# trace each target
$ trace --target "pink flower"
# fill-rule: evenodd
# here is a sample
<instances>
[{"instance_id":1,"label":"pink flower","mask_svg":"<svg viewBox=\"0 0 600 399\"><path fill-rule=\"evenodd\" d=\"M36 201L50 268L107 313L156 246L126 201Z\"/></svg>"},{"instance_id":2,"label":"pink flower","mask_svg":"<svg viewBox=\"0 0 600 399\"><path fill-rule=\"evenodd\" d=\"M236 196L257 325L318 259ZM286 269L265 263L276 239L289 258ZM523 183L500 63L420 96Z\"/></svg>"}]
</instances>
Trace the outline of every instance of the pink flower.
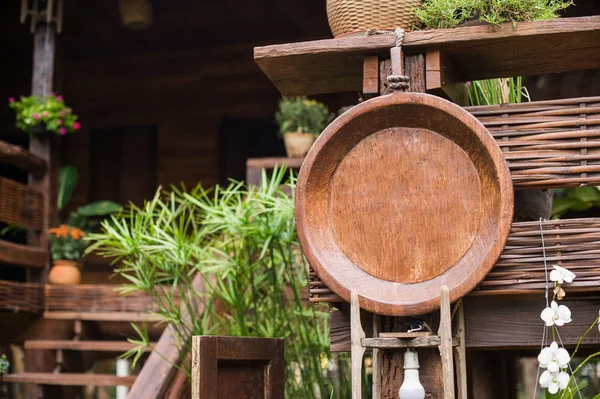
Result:
<instances>
[{"instance_id":1,"label":"pink flower","mask_svg":"<svg viewBox=\"0 0 600 399\"><path fill-rule=\"evenodd\" d=\"M57 95L59 96L56 96L56 99L59 101L63 101L63 97L61 95Z\"/></svg>"},{"instance_id":2,"label":"pink flower","mask_svg":"<svg viewBox=\"0 0 600 399\"><path fill-rule=\"evenodd\" d=\"M53 97L57 95L56 94L55 92L50 92L49 95Z\"/></svg>"},{"instance_id":3,"label":"pink flower","mask_svg":"<svg viewBox=\"0 0 600 399\"><path fill-rule=\"evenodd\" d=\"M58 125L62 125L63 123L62 119L58 119L57 121Z\"/></svg>"},{"instance_id":4,"label":"pink flower","mask_svg":"<svg viewBox=\"0 0 600 399\"><path fill-rule=\"evenodd\" d=\"M40 115L37 113L33 113L33 118L37 120L41 119L40 118Z\"/></svg>"},{"instance_id":5,"label":"pink flower","mask_svg":"<svg viewBox=\"0 0 600 399\"><path fill-rule=\"evenodd\" d=\"M14 103L15 101L16 100L12 97L8 99L9 103Z\"/></svg>"},{"instance_id":6,"label":"pink flower","mask_svg":"<svg viewBox=\"0 0 600 399\"><path fill-rule=\"evenodd\" d=\"M60 115L63 116L65 116L65 111L61 111Z\"/></svg>"},{"instance_id":7,"label":"pink flower","mask_svg":"<svg viewBox=\"0 0 600 399\"><path fill-rule=\"evenodd\" d=\"M46 111L44 111L42 115L45 117L48 117L48 112Z\"/></svg>"},{"instance_id":8,"label":"pink flower","mask_svg":"<svg viewBox=\"0 0 600 399\"><path fill-rule=\"evenodd\" d=\"M60 130L60 134L62 135L66 135L67 132L65 128L63 127L61 127Z\"/></svg>"},{"instance_id":9,"label":"pink flower","mask_svg":"<svg viewBox=\"0 0 600 399\"><path fill-rule=\"evenodd\" d=\"M79 130L81 128L81 124L78 122L74 122L73 125L74 130Z\"/></svg>"}]
</instances>

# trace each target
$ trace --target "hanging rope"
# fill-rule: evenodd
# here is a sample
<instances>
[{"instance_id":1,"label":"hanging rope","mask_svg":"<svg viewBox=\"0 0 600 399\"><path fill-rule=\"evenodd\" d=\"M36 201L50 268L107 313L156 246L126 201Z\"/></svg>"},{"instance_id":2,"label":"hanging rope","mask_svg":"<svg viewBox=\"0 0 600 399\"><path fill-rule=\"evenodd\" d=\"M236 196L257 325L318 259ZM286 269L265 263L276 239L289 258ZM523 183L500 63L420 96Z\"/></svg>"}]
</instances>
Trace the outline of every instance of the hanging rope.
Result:
<instances>
[{"instance_id":1,"label":"hanging rope","mask_svg":"<svg viewBox=\"0 0 600 399\"><path fill-rule=\"evenodd\" d=\"M391 90L408 91L410 90L410 79L408 76L400 75L389 75L387 78L388 86ZM404 37L404 30L401 28L397 28L395 31L396 40L395 41L395 46L399 49L402 45ZM404 62L401 59L400 62Z\"/></svg>"}]
</instances>

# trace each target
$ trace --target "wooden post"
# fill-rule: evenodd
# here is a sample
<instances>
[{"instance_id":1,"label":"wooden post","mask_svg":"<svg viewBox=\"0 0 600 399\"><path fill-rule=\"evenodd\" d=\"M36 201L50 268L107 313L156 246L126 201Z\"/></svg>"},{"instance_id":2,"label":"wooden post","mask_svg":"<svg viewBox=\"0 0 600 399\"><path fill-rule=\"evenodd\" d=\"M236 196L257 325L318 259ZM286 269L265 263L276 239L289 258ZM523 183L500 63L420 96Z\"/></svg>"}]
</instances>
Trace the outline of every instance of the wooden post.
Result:
<instances>
[{"instance_id":1,"label":"wooden post","mask_svg":"<svg viewBox=\"0 0 600 399\"><path fill-rule=\"evenodd\" d=\"M43 139L31 138L29 148L30 152L45 160L48 166L46 173L39 177L30 175L29 184L41 190L44 195L44 223L42 231L36 234L30 233L28 239L28 244L48 248L48 241L46 234L46 230L53 225L57 224L58 217L57 212L57 199L56 190L58 186L58 145L51 139ZM53 91L54 83L54 68L56 41L56 32L53 24L40 23L36 26L33 41L32 95L46 96ZM26 371L34 371L47 372L53 370L55 362L53 355L47 351L37 350L26 350L25 355ZM62 397L61 391L57 387L28 386L26 396L31 398L44 397ZM39 271L28 270L28 281L32 282L45 283L50 265L50 259L48 258L46 268ZM41 325L48 325L47 320L38 320L37 326L33 328L42 331L49 331Z\"/></svg>"},{"instance_id":2,"label":"wooden post","mask_svg":"<svg viewBox=\"0 0 600 399\"><path fill-rule=\"evenodd\" d=\"M44 193L44 229L38 234L29 234L29 245L47 247L48 243L45 230L58 222L57 205L58 169L58 144L51 139L45 139L31 138L29 149L31 153L38 156L46 161L48 166L46 173L40 177L30 176L30 185L39 189ZM39 24L34 34L33 59L32 94L44 97L53 91L54 84L54 71L55 45L56 36L54 26L45 24ZM49 261L47 267L40 275L30 277L32 281L45 282Z\"/></svg>"}]
</instances>

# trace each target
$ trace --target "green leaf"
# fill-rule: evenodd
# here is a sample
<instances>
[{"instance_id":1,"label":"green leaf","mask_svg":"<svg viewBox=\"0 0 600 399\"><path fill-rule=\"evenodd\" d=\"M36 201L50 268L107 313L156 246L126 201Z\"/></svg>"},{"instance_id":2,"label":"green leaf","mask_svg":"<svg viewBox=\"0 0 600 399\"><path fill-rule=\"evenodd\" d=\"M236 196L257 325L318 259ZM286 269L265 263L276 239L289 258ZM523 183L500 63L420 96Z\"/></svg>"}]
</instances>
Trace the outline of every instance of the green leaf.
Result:
<instances>
[{"instance_id":1,"label":"green leaf","mask_svg":"<svg viewBox=\"0 0 600 399\"><path fill-rule=\"evenodd\" d=\"M65 166L60 169L58 193L58 210L61 210L67 205L78 182L78 172L76 168L71 166Z\"/></svg>"},{"instance_id":2,"label":"green leaf","mask_svg":"<svg viewBox=\"0 0 600 399\"><path fill-rule=\"evenodd\" d=\"M78 214L85 217L106 216L120 212L122 209L121 205L112 201L103 200L95 202L82 206L77 209Z\"/></svg>"}]
</instances>

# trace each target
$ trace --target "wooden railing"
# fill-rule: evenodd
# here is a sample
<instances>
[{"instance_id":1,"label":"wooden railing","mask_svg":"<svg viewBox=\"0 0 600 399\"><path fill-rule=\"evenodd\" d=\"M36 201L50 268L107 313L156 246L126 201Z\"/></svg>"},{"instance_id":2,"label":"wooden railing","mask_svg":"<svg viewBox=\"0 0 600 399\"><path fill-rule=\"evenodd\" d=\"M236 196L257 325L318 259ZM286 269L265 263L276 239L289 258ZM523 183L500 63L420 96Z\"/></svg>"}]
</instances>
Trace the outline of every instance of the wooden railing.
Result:
<instances>
[{"instance_id":1,"label":"wooden railing","mask_svg":"<svg viewBox=\"0 0 600 399\"><path fill-rule=\"evenodd\" d=\"M173 327L169 325L164 331L152 353L147 360L128 394L128 398L134 399L138 398L153 399L165 398L174 399L181 397L179 393L186 390L186 380L185 376L178 372L178 367L184 363L182 345L181 339L175 331ZM205 282L201 275L196 275L193 281L193 286L196 292L203 292L205 288ZM186 307L182 311L182 320L189 323L192 317L197 317L200 315L190 315ZM201 302L197 303L199 313L203 312L204 306ZM191 336L187 338L191 342Z\"/></svg>"}]
</instances>

